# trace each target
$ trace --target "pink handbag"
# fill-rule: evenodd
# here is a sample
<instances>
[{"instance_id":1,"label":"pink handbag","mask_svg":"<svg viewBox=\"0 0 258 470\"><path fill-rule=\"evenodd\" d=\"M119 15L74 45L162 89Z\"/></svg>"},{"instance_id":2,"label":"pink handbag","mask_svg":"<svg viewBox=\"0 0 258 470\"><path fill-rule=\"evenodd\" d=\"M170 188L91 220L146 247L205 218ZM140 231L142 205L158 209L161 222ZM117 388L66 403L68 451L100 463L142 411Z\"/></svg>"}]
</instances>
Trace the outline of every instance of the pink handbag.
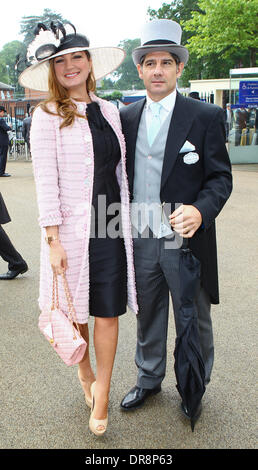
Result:
<instances>
[{"instance_id":1,"label":"pink handbag","mask_svg":"<svg viewBox=\"0 0 258 470\"><path fill-rule=\"evenodd\" d=\"M82 359L85 353L87 345L86 341L82 337L76 319L75 309L72 303L65 274L63 273L62 275L69 312L69 316L65 315L59 307L58 288L58 282L57 275L53 273L52 305L47 307L43 308L39 318L39 328L54 349L64 362L69 366L79 363Z\"/></svg>"}]
</instances>

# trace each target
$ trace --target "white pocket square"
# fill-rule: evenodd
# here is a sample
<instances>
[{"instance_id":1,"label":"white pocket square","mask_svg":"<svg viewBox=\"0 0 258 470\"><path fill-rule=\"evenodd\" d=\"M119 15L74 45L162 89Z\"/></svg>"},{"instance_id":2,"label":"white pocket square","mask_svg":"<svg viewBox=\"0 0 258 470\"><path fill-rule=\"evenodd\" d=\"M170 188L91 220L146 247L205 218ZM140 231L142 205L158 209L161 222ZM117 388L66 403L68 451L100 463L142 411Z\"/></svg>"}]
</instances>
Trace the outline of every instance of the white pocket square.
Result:
<instances>
[{"instance_id":1,"label":"white pocket square","mask_svg":"<svg viewBox=\"0 0 258 470\"><path fill-rule=\"evenodd\" d=\"M195 150L195 146L190 142L186 140L184 144L180 150L179 153L191 152L191 151Z\"/></svg>"},{"instance_id":2,"label":"white pocket square","mask_svg":"<svg viewBox=\"0 0 258 470\"><path fill-rule=\"evenodd\" d=\"M192 164L196 163L199 159L199 155L197 153L193 152L190 152L185 155L184 155L183 159L184 163L189 165Z\"/></svg>"}]
</instances>

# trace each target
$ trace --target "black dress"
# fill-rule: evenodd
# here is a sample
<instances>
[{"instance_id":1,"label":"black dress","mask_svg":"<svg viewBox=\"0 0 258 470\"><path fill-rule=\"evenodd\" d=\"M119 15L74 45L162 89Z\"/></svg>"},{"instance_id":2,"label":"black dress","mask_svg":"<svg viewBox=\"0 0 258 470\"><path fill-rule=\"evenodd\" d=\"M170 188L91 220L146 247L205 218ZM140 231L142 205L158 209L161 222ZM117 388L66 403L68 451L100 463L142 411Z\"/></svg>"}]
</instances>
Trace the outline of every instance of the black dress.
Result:
<instances>
[{"instance_id":1,"label":"black dress","mask_svg":"<svg viewBox=\"0 0 258 470\"><path fill-rule=\"evenodd\" d=\"M93 102L87 105L86 113L93 138L94 158L94 179L92 204L94 211L92 212L91 235L89 246L89 273L90 277L89 302L90 315L102 317L113 317L126 313L127 295L127 264L124 243L122 236L120 213L120 190L115 171L121 156L119 143L113 130L103 116L97 103ZM106 213L110 204L114 204L115 213L112 210L112 215Z\"/></svg>"}]
</instances>

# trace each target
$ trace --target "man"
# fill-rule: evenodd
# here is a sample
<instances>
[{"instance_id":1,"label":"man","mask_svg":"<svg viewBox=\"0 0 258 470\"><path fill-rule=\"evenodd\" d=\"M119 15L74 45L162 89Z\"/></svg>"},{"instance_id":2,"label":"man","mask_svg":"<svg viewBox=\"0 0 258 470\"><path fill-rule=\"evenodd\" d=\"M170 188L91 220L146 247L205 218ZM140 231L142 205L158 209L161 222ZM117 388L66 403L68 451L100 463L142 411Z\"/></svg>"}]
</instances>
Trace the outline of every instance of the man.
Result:
<instances>
[{"instance_id":1,"label":"man","mask_svg":"<svg viewBox=\"0 0 258 470\"><path fill-rule=\"evenodd\" d=\"M11 221L9 214L6 207L1 193L0 192L0 255L4 260L8 262L8 272L4 274L0 275L0 280L11 280L15 278L20 274L25 273L28 269L27 264L20 254L14 247L11 241L6 233L2 227L1 224L5 224Z\"/></svg>"},{"instance_id":2,"label":"man","mask_svg":"<svg viewBox=\"0 0 258 470\"><path fill-rule=\"evenodd\" d=\"M0 177L7 177L11 176L10 174L6 173L5 172L6 164L7 160L8 146L9 144L8 131L12 130L12 127L7 125L4 119L3 118L6 111L4 107L0 105Z\"/></svg>"},{"instance_id":3,"label":"man","mask_svg":"<svg viewBox=\"0 0 258 470\"><path fill-rule=\"evenodd\" d=\"M153 20L144 27L142 38L142 45L133 51L133 59L147 91L147 98L121 109L121 119L127 146L128 179L133 202L132 213L133 227L137 226L139 236L134 239L135 268L139 310L137 321L137 345L135 358L138 369L137 385L125 396L121 403L122 410L132 410L142 405L148 396L158 393L165 375L169 296L171 292L176 328L177 328L180 303L179 292L179 258L180 250L177 238L184 237L189 240L189 247L201 263L201 281L195 300L198 312L198 324L207 384L212 370L214 352L210 305L219 303L216 248L215 219L232 191L231 167L225 144L225 130L222 109L217 106L181 96L176 89L176 84L188 59L188 50L180 44L182 30L180 25L170 20ZM152 213L145 206L145 211L135 215L135 204L151 207ZM146 238L146 211L149 218L150 237ZM167 217L163 210L165 206L171 207ZM182 403L182 411L187 416L186 406ZM158 105L158 110L151 112ZM159 120L159 131L156 125Z\"/></svg>"},{"instance_id":4,"label":"man","mask_svg":"<svg viewBox=\"0 0 258 470\"><path fill-rule=\"evenodd\" d=\"M195 99L200 100L199 92L191 91L193 92L190 92L188 96L191 98Z\"/></svg>"},{"instance_id":5,"label":"man","mask_svg":"<svg viewBox=\"0 0 258 470\"><path fill-rule=\"evenodd\" d=\"M234 117L235 123L235 146L239 146L241 144L241 140L243 133L243 129L245 129L246 128L247 112L245 108L244 107L238 108L236 108Z\"/></svg>"},{"instance_id":6,"label":"man","mask_svg":"<svg viewBox=\"0 0 258 470\"><path fill-rule=\"evenodd\" d=\"M28 147L29 153L30 151L30 132L32 116L32 113L35 107L33 106L31 106L29 110L29 116L23 120L22 134L25 141Z\"/></svg>"},{"instance_id":7,"label":"man","mask_svg":"<svg viewBox=\"0 0 258 470\"><path fill-rule=\"evenodd\" d=\"M230 103L227 103L226 106L225 113L224 111L225 122L226 138L226 142L228 142L229 133L231 125L232 115L231 107Z\"/></svg>"}]
</instances>

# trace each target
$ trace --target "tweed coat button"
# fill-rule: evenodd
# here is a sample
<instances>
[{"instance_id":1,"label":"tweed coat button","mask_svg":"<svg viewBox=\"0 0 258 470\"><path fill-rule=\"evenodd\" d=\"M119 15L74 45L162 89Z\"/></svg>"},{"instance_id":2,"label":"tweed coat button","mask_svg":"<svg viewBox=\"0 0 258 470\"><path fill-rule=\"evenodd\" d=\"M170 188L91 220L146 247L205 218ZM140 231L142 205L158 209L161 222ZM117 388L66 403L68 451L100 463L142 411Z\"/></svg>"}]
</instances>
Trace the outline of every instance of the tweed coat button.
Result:
<instances>
[{"instance_id":1,"label":"tweed coat button","mask_svg":"<svg viewBox=\"0 0 258 470\"><path fill-rule=\"evenodd\" d=\"M85 159L85 163L86 165L90 165L91 163L91 158L90 157L86 157Z\"/></svg>"},{"instance_id":2,"label":"tweed coat button","mask_svg":"<svg viewBox=\"0 0 258 470\"><path fill-rule=\"evenodd\" d=\"M84 109L84 105L82 104L78 104L77 107L78 111L83 111Z\"/></svg>"}]
</instances>

